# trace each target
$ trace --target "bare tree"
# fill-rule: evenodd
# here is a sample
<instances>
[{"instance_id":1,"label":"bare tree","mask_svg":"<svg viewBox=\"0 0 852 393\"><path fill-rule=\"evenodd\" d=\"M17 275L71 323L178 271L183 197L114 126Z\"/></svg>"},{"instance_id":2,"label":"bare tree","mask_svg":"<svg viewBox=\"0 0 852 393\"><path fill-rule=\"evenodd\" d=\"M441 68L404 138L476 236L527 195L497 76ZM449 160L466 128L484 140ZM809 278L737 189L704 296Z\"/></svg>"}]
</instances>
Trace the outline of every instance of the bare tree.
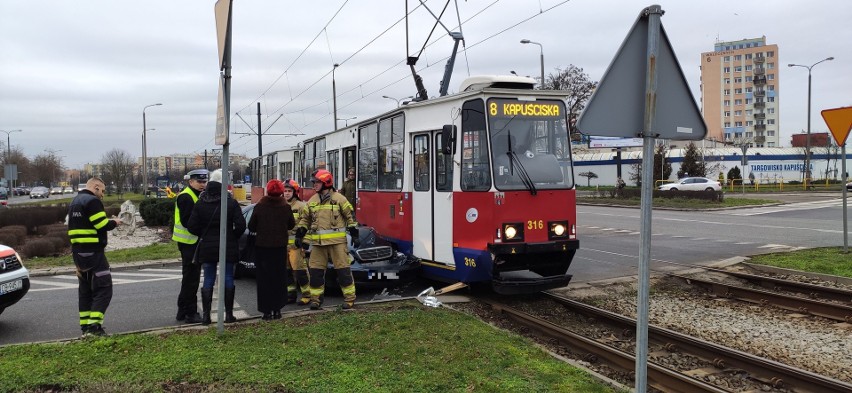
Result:
<instances>
[{"instance_id":1,"label":"bare tree","mask_svg":"<svg viewBox=\"0 0 852 393\"><path fill-rule=\"evenodd\" d=\"M7 155L7 152L3 152L2 157L2 161L4 166L7 164L16 164L18 173L19 171L17 184L23 184L22 182L30 183L36 179L32 172L30 159L24 155L20 147L13 147Z\"/></svg>"},{"instance_id":2,"label":"bare tree","mask_svg":"<svg viewBox=\"0 0 852 393\"><path fill-rule=\"evenodd\" d=\"M130 154L124 150L117 149L113 149L102 155L101 162L104 168L104 181L109 185L114 185L119 196L123 194L130 176L134 162Z\"/></svg>"},{"instance_id":3,"label":"bare tree","mask_svg":"<svg viewBox=\"0 0 852 393\"><path fill-rule=\"evenodd\" d=\"M32 168L33 180L31 181L44 185L48 185L52 186L57 180L62 178L62 165L61 158L52 152L46 152L36 156L32 161Z\"/></svg>"},{"instance_id":4,"label":"bare tree","mask_svg":"<svg viewBox=\"0 0 852 393\"><path fill-rule=\"evenodd\" d=\"M556 73L551 73L545 77L546 81L543 89L550 90L564 90L569 92L566 99L569 123L569 133L573 139L579 139L579 135L576 132L576 120L585 107L592 94L597 87L598 82L591 80L588 74L584 73L583 68L570 64L566 69L556 68Z\"/></svg>"}]
</instances>

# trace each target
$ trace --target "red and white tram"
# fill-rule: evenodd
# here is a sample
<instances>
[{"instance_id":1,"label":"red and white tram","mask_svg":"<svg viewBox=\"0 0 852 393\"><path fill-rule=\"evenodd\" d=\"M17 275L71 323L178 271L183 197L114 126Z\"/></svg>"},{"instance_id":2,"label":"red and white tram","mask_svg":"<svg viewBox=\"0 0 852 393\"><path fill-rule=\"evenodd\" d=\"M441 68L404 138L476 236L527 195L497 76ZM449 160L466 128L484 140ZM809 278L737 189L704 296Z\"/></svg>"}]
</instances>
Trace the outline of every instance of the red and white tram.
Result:
<instances>
[{"instance_id":1,"label":"red and white tram","mask_svg":"<svg viewBox=\"0 0 852 393\"><path fill-rule=\"evenodd\" d=\"M301 182L306 182L315 169L324 168L331 171L338 187L342 185L347 169L357 168L357 200L354 204L358 223L373 227L380 237L392 243L401 252L413 255L421 260L421 275L446 282L490 282L497 293L529 293L564 286L572 279L567 272L579 244L576 234L576 196L564 98L565 92L533 89L534 79L514 76L468 78L462 85L460 93L407 104L395 110L303 142Z\"/></svg>"}]
</instances>

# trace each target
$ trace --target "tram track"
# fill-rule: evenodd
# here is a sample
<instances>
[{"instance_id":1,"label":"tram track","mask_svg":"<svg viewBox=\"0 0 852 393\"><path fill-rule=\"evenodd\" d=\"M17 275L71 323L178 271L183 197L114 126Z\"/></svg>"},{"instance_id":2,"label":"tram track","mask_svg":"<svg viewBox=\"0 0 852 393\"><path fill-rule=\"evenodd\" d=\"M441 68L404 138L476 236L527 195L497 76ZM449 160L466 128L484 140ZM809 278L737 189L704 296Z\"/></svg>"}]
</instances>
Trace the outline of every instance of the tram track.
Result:
<instances>
[{"instance_id":1,"label":"tram track","mask_svg":"<svg viewBox=\"0 0 852 393\"><path fill-rule=\"evenodd\" d=\"M706 341L701 339L651 325L649 329L649 344L653 346L648 368L649 385L662 391L705 391L709 392L770 389L770 391L789 392L852 392L852 385L827 377ZM636 320L553 294L546 294L547 299L560 305L572 313L583 315L594 325L600 325L604 332L600 334L581 333L523 311L497 300L489 299L483 300L502 315L542 335L552 338L569 347L587 361L602 362L628 373L632 373L635 361L631 352L635 346L634 336ZM700 367L683 370L677 369L678 361L669 361L669 357L676 357L690 356L701 360L686 362L692 366L699 363Z\"/></svg>"},{"instance_id":2,"label":"tram track","mask_svg":"<svg viewBox=\"0 0 852 393\"><path fill-rule=\"evenodd\" d=\"M742 285L690 276L672 274L668 276L678 279L691 285L703 288L722 298L734 299L764 305L771 305L788 310L804 314L819 316L842 322L852 323L852 291L844 289L823 286L762 276L733 272L723 272L725 274L738 279L747 281L759 286L770 290L751 288ZM805 295L806 297L788 295L773 291L782 291ZM824 301L820 299L827 299L831 301Z\"/></svg>"}]
</instances>

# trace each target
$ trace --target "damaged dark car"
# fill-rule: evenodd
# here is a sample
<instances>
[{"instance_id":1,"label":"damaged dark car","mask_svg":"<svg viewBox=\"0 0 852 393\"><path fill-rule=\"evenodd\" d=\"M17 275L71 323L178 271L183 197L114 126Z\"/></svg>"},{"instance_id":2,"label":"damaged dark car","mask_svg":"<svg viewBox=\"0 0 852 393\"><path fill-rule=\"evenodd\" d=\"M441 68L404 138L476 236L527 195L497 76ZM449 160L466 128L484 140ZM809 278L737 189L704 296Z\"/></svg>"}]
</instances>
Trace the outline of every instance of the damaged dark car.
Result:
<instances>
[{"instance_id":1,"label":"damaged dark car","mask_svg":"<svg viewBox=\"0 0 852 393\"><path fill-rule=\"evenodd\" d=\"M416 278L420 265L419 259L411 255L407 255L398 251L389 243L378 237L372 227L358 226L360 245L357 249L352 247L348 232L347 241L351 264L351 270L357 287L394 287L411 281ZM247 231L239 239L240 251L240 261L236 264L235 274L237 278L248 276L255 277L255 262L253 249L248 244L248 236L254 236ZM332 264L329 260L326 276L326 283L330 286L336 286L336 275ZM254 207L254 204L243 207L243 213L247 223L250 218ZM309 258L310 248L306 252L306 258Z\"/></svg>"}]
</instances>

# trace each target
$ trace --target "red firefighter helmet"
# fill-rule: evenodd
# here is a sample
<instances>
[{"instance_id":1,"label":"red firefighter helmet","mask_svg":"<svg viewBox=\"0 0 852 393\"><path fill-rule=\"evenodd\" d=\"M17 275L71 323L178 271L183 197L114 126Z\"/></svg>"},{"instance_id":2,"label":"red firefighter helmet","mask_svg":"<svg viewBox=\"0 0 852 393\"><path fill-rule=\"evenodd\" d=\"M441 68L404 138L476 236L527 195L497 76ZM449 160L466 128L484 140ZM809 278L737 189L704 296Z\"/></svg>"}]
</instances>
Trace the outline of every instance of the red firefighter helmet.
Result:
<instances>
[{"instance_id":1,"label":"red firefighter helmet","mask_svg":"<svg viewBox=\"0 0 852 393\"><path fill-rule=\"evenodd\" d=\"M298 193L301 187L300 186L298 182L297 182L293 179L287 179L283 182L284 187L292 189L294 193Z\"/></svg>"},{"instance_id":2,"label":"red firefighter helmet","mask_svg":"<svg viewBox=\"0 0 852 393\"><path fill-rule=\"evenodd\" d=\"M312 176L312 182L318 182L322 183L323 190L324 189L333 187L333 175L328 171L324 169L321 169L314 172Z\"/></svg>"}]
</instances>

